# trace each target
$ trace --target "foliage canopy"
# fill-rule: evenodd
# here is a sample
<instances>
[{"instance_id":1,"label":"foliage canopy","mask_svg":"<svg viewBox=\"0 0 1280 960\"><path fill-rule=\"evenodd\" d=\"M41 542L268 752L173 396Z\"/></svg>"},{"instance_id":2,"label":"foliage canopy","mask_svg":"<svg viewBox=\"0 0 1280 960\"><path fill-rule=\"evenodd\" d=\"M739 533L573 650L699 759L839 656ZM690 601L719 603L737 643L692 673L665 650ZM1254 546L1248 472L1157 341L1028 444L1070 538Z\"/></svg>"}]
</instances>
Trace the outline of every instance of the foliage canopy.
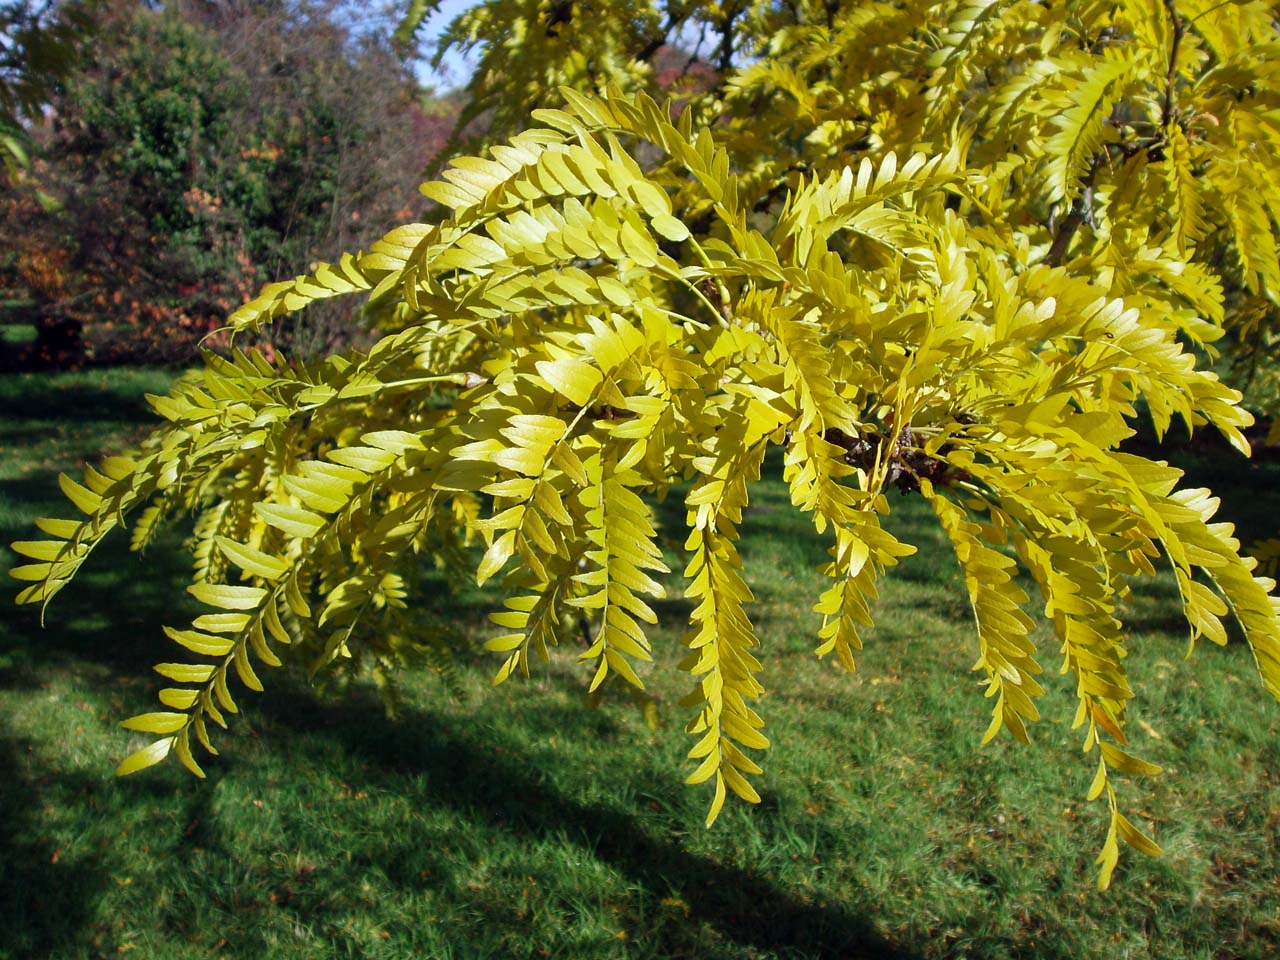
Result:
<instances>
[{"instance_id":1,"label":"foliage canopy","mask_svg":"<svg viewBox=\"0 0 1280 960\"><path fill-rule=\"evenodd\" d=\"M39 115L58 85L74 67L78 41L92 29L95 0L68 0L62 3L36 3L31 0L3 0L0 4L0 158L6 174L13 176L28 164L22 120Z\"/></svg>"},{"instance_id":2,"label":"foliage canopy","mask_svg":"<svg viewBox=\"0 0 1280 960\"><path fill-rule=\"evenodd\" d=\"M209 727L237 709L231 681L262 690L257 670L288 650L319 668L348 655L392 665L406 644L407 586L428 556L454 567L476 561L465 547L479 537L478 581L501 578L506 598L491 641L502 682L592 621L582 660L593 689L614 679L639 688L664 565L651 499L679 493L686 508L684 595L694 602L681 667L689 673L690 782L711 784L710 825L730 792L754 802L765 724L755 705L765 687L736 538L769 447L780 447L793 504L831 544L815 651L853 669L880 578L912 549L882 527L891 487L925 496L956 553L975 616L978 672L992 711L986 735L1027 739L1047 652L1074 684L1082 746L1097 771L1087 796L1108 806L1098 885L1109 884L1122 841L1149 854L1160 849L1121 812L1114 778L1159 772L1126 750L1127 646L1119 609L1132 581L1170 564L1194 642L1227 643L1229 614L1239 622L1269 693L1280 698L1280 623L1271 580L1258 577L1209 490L1178 488L1179 470L1119 449L1141 414L1165 429L1211 425L1247 455L1241 395L1203 366L1213 343L1275 309L1277 208L1276 39L1270 3L1199 0L1039 3L1022 0L632 5L577 32L591 5L498 2L464 16L447 41L486 43L475 102L494 112L485 155L462 156L422 191L443 209L437 222L399 226L368 250L265 290L230 317L234 331L253 331L328 297L362 295L377 344L309 365L244 353L218 357L153 405L166 422L135 452L60 481L81 517L40 521L46 539L19 543L21 602L47 604L110 530L130 523L139 548L163 520L195 512L195 597L211 610L168 635L195 658L159 665L163 709L124 724L160 737L119 766L132 773L172 754L198 776L197 746L214 753ZM717 83L667 108L648 95L645 53L687 23L708 24L723 42ZM1040 594L1057 650L1037 649L1023 574ZM508 133L559 82L561 107L535 109L532 129Z\"/></svg>"}]
</instances>

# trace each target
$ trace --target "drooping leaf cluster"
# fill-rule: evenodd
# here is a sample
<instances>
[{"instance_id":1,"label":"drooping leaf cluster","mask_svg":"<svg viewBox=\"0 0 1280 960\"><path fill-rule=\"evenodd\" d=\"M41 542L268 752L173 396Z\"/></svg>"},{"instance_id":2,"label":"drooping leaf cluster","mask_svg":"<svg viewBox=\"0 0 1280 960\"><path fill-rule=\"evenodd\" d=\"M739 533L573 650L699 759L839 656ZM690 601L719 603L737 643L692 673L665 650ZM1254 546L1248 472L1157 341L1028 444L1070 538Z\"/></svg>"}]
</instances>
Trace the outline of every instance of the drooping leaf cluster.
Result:
<instances>
[{"instance_id":1,"label":"drooping leaf cluster","mask_svg":"<svg viewBox=\"0 0 1280 960\"><path fill-rule=\"evenodd\" d=\"M533 127L454 163L423 191L447 212L437 223L400 226L367 251L267 288L230 318L235 331L251 331L330 297L363 296L378 343L313 365L219 357L154 405L166 422L137 452L61 482L81 517L40 521L47 538L18 544L23 602L44 604L69 581L103 535L131 521L137 545L165 518L196 511L197 598L211 610L168 634L188 655L160 666L163 709L125 724L160 737L120 765L127 774L174 754L193 773L235 704L235 682L255 690L288 647L318 666L405 637L405 587L431 557L503 586L492 649L502 682L590 626L582 663L592 690L612 680L639 688L667 568L657 542L656 498L684 497L684 594L694 604L684 641L691 782L711 784L710 824L730 792L754 802L767 727L758 702L768 682L736 540L769 447L780 448L792 504L829 543L815 651L853 670L882 577L912 550L882 526L892 488L927 498L959 562L976 621L976 670L991 707L987 735L1027 740L1048 661L1075 686L1077 729L1109 818L1098 883L1108 885L1123 842L1152 854L1159 848L1121 812L1114 778L1158 772L1127 749L1128 647L1120 607L1134 580L1171 565L1192 637L1225 644L1229 614L1239 622L1269 693L1280 698L1280 626L1272 581L1258 576L1208 490L1178 489L1179 470L1120 450L1142 409L1158 428L1212 426L1247 455L1241 399L1190 351L1221 336L1231 263L1198 259L1210 242L1242 259L1246 238L1203 172L1243 145L1230 123L1200 133L1196 92L1225 61L1265 74L1258 4L1173 8L1139 23L1136 5L996 3L792 6L813 16L777 26L764 56L677 113L640 93L562 91L563 107L535 112ZM1198 153L1196 227L1173 201L1168 156L1185 147ZM1242 267L1239 295L1267 299L1267 279ZM740 6L729 23L773 22L774 8ZM1036 610L1053 626L1047 646L1032 634ZM1033 47L1045 54L1018 71L1014 56Z\"/></svg>"}]
</instances>

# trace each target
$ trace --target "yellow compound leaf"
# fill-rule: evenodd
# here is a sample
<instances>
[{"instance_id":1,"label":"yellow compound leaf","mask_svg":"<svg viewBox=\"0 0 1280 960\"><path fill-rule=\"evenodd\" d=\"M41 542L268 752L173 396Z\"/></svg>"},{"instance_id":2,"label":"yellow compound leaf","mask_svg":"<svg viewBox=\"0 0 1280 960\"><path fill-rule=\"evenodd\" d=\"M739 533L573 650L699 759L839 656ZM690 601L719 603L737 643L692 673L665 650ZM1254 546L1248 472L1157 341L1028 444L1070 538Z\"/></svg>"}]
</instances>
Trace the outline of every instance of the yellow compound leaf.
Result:
<instances>
[{"instance_id":1,"label":"yellow compound leaf","mask_svg":"<svg viewBox=\"0 0 1280 960\"><path fill-rule=\"evenodd\" d=\"M154 765L158 763L168 755L174 743L174 737L167 737L156 741L148 746L133 753L117 766L115 772L116 776L125 776Z\"/></svg>"}]
</instances>

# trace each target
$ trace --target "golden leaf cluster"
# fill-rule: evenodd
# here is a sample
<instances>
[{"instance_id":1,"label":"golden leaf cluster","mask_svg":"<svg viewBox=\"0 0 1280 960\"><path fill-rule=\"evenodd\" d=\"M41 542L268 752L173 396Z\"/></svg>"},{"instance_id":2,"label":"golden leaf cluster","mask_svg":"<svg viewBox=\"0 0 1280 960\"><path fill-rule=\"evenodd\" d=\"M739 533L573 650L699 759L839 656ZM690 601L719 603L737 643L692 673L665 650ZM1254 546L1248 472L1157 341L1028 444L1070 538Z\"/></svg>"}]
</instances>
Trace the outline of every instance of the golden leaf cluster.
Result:
<instances>
[{"instance_id":1,"label":"golden leaf cluster","mask_svg":"<svg viewBox=\"0 0 1280 960\"><path fill-rule=\"evenodd\" d=\"M161 666L163 707L125 724L160 737L120 765L127 774L170 755L201 776L196 751L236 708L232 680L255 690L284 647L304 649L316 669L371 645L392 666L415 568L431 560L501 583L497 681L519 674L590 622L583 662L592 690L613 679L638 688L667 568L651 503L683 496L685 565L690 783L711 783L710 824L728 793L758 801L765 676L737 539L768 449L778 446L792 503L830 543L815 651L853 669L881 578L912 549L881 526L894 488L926 497L959 562L976 623L977 671L992 708L986 740L1005 730L1021 741L1036 719L1046 653L1076 687L1076 726L1110 816L1098 883L1108 885L1122 841L1150 854L1159 848L1121 813L1112 776L1158 772L1126 750L1127 640L1118 612L1132 582L1170 564L1194 640L1227 641L1226 617L1239 621L1269 693L1280 697L1280 629L1273 581L1258 575L1208 491L1178 488L1179 470L1120 450L1144 410L1162 434L1173 421L1215 428L1247 455L1242 397L1205 366L1204 353L1243 317L1267 316L1277 301L1279 47L1269 3L1202 0L1040 3L1029 0L906 0L896 3L631 4L575 44L567 28L582 4L534 5L496 0L461 17L447 42L484 46L473 112L514 131L452 164L422 190L441 206L437 222L399 226L371 249L266 289L230 319L237 332L273 323L323 297L361 296L378 342L309 367L240 353L208 364L153 405L166 422L136 451L61 482L79 516L39 522L46 538L18 544L23 603L47 603L111 529L131 522L138 547L165 518L196 512L194 596L210 610L169 635L189 656ZM657 103L644 51L687 24L710 26L730 52L755 54L674 108ZM1053 626L1053 649L1039 649L1031 628L1036 610Z\"/></svg>"}]
</instances>

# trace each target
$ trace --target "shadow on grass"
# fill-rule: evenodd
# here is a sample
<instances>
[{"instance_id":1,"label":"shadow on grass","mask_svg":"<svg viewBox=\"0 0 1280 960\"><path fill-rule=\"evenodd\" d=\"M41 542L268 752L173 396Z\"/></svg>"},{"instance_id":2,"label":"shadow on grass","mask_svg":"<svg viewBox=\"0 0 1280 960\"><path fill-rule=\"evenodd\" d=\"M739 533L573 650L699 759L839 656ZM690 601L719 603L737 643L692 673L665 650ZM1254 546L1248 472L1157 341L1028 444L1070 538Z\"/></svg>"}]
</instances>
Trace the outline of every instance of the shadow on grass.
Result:
<instances>
[{"instance_id":1,"label":"shadow on grass","mask_svg":"<svg viewBox=\"0 0 1280 960\"><path fill-rule=\"evenodd\" d=\"M0 739L0 764L6 776L0 784L0 815L5 825L0 837L0 955L3 960L28 960L115 955L116 935L133 916L103 911L102 902L122 885L129 885L140 858L122 856L118 844L139 844L138 838L127 836L139 813L159 814L162 807L175 822L199 824L201 814L207 816L213 789L181 791L180 784L190 782L175 771L126 780L113 779L108 772L70 770L48 764L46 744L5 736ZM170 860L168 874L159 861L149 858L142 861L154 875L142 878L163 896L166 888L154 882L190 868L179 859ZM225 851L229 863L234 861L234 851Z\"/></svg>"},{"instance_id":2,"label":"shadow on grass","mask_svg":"<svg viewBox=\"0 0 1280 960\"><path fill-rule=\"evenodd\" d=\"M97 425L108 423L155 425L161 422L142 396L148 384L116 383L104 378L99 382L68 382L63 378L40 375L17 375L0 379L0 395L4 400L3 417L5 421L60 421L85 422Z\"/></svg>"},{"instance_id":3,"label":"shadow on grass","mask_svg":"<svg viewBox=\"0 0 1280 960\"><path fill-rule=\"evenodd\" d=\"M0 769L4 770L5 783L0 790L0 864L0 957L18 959L64 955L81 941L95 899L100 895L109 879L93 854L70 857L40 835L44 787L56 780L61 791L73 789L74 776L51 769L37 782L26 776L24 756L30 745L27 741L6 737L0 739Z\"/></svg>"},{"instance_id":4,"label":"shadow on grass","mask_svg":"<svg viewBox=\"0 0 1280 960\"><path fill-rule=\"evenodd\" d=\"M376 716L376 706L354 698L336 706L323 706L306 697L281 691L259 703L261 715L275 730L270 735L299 745L307 733L323 754L340 748L368 772L364 788L403 791L407 779L417 780L422 801L449 808L489 829L497 828L531 840L568 841L641 886L654 904L663 897L679 896L690 908L690 923L667 929L669 942L660 945L664 955L685 955L699 923L713 925L723 937L745 949L778 951L785 956L905 958L912 956L880 937L868 922L834 903L825 908L800 900L768 878L684 849L677 833L653 834L638 820L622 810L579 802L536 774L539 767L513 749L496 752L491 731L484 741L457 727L448 717L416 711L391 722ZM418 840L409 836L381 851L381 862L407 861Z\"/></svg>"},{"instance_id":5,"label":"shadow on grass","mask_svg":"<svg viewBox=\"0 0 1280 960\"><path fill-rule=\"evenodd\" d=\"M42 628L38 606L15 607L12 597L24 584L9 580L10 588L0 602L0 645L5 648L6 669L0 672L0 686L26 689L39 683L42 676L76 662L101 666L116 675L138 678L146 675L151 658L175 649L162 633L163 624L178 624L198 610L182 589L189 570L189 558L178 549L179 534L169 532L142 557L128 550L127 538L117 532L108 538L91 556L72 586L52 598ZM38 537L38 531L8 531L0 523L0 536Z\"/></svg>"},{"instance_id":6,"label":"shadow on grass","mask_svg":"<svg viewBox=\"0 0 1280 960\"><path fill-rule=\"evenodd\" d=\"M35 525L33 516L74 517L79 516L75 508L62 494L58 485L58 471L42 470L22 477L0 480L0 503L16 506L20 509L0 510L0 546L4 546L16 539L30 540L44 537Z\"/></svg>"}]
</instances>

